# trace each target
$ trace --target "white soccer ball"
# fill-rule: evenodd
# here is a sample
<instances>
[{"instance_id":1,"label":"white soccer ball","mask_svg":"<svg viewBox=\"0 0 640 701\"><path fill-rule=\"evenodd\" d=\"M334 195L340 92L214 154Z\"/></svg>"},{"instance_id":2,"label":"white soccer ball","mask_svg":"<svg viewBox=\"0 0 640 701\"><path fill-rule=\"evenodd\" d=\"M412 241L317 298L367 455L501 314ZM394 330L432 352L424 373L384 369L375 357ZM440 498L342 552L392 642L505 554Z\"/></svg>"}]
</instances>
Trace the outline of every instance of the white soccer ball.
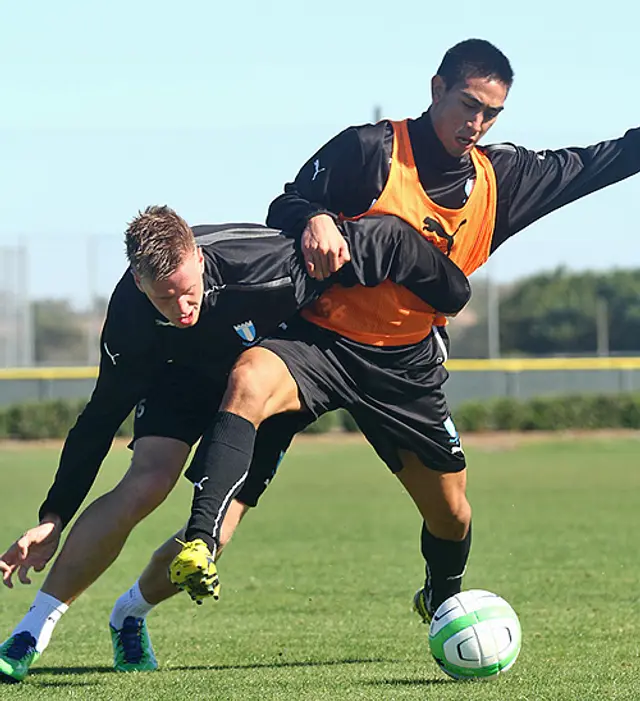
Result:
<instances>
[{"instance_id":1,"label":"white soccer ball","mask_svg":"<svg viewBox=\"0 0 640 701\"><path fill-rule=\"evenodd\" d=\"M491 679L507 671L515 661L521 649L521 629L518 617L512 607L505 600L493 593L482 590L467 590L445 600L435 612L429 630L429 645L434 659L444 672L455 679Z\"/></svg>"}]
</instances>

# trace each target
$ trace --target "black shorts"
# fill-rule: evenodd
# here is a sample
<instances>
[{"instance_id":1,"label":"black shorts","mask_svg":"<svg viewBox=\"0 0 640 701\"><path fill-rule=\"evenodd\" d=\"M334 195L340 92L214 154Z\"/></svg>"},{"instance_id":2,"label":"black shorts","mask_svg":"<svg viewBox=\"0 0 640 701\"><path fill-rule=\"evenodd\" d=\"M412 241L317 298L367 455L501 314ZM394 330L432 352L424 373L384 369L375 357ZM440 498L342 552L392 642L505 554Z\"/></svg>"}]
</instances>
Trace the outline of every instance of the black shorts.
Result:
<instances>
[{"instance_id":1,"label":"black shorts","mask_svg":"<svg viewBox=\"0 0 640 701\"><path fill-rule=\"evenodd\" d=\"M130 447L141 437L156 436L173 438L192 446L200 439L217 412L226 386L226 376L217 381L197 374L192 370L177 365L168 367L159 378L145 398L140 401L135 409L134 434ZM235 498L249 506L255 506L264 491L275 475L281 460L294 435L313 421L314 417L309 414L279 414L263 422L257 433L252 463L246 480Z\"/></svg>"},{"instance_id":2,"label":"black shorts","mask_svg":"<svg viewBox=\"0 0 640 701\"><path fill-rule=\"evenodd\" d=\"M259 344L282 358L296 382L307 408L316 417L328 411L341 407L350 413L367 439L393 473L403 468L398 452L400 448L415 453L427 467L444 472L456 472L466 468L465 456L442 389L448 375L443 365L448 353L448 340L444 331L436 330L420 343L402 347L376 347L357 343L298 318L284 330Z\"/></svg>"}]
</instances>

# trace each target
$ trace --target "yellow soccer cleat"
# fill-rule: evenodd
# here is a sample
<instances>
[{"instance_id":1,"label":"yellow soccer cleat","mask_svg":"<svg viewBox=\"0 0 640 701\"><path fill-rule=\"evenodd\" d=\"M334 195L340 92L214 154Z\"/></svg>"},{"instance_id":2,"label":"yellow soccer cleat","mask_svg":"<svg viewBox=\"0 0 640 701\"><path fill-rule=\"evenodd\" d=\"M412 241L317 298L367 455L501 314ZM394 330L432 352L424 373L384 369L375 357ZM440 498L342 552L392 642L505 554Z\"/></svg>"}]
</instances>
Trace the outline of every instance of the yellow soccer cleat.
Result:
<instances>
[{"instance_id":1,"label":"yellow soccer cleat","mask_svg":"<svg viewBox=\"0 0 640 701\"><path fill-rule=\"evenodd\" d=\"M202 604L204 599L212 596L216 601L219 597L220 585L216 564L206 543L202 539L198 539L185 543L178 541L183 547L180 553L174 558L169 567L170 580L177 587L187 592L192 599L198 604Z\"/></svg>"},{"instance_id":2,"label":"yellow soccer cleat","mask_svg":"<svg viewBox=\"0 0 640 701\"><path fill-rule=\"evenodd\" d=\"M430 624L433 617L433 613L430 608L427 601L427 593L424 587L416 592L413 599L413 609L421 618L423 623Z\"/></svg>"}]
</instances>

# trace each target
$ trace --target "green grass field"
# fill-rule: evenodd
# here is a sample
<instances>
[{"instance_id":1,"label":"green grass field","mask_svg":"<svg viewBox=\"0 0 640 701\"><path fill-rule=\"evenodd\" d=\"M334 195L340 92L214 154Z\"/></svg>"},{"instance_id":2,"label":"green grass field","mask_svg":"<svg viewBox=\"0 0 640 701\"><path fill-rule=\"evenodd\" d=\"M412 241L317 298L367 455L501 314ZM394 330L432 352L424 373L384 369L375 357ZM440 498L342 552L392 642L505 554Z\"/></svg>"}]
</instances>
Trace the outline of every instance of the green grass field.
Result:
<instances>
[{"instance_id":1,"label":"green grass field","mask_svg":"<svg viewBox=\"0 0 640 701\"><path fill-rule=\"evenodd\" d=\"M166 503L134 532L118 562L64 616L47 651L22 686L0 686L0 699L127 699L213 699L308 700L405 699L532 701L640 700L640 640L639 611L640 441L632 437L538 442L511 449L488 446L470 449L470 496L474 510L474 544L465 588L485 588L504 596L520 614L524 646L514 669L495 682L460 683L447 679L429 658L426 629L410 611L412 594L422 584L423 566L419 551L419 518L408 497L367 446L356 441L298 441L257 510L247 517L220 563L222 598L198 608L182 594L149 615L150 629L162 670L146 674L121 675L110 672L111 652L107 621L114 598L131 585L150 552L185 520L190 494L186 480ZM2 549L31 523L56 466L56 449L1 447L0 452ZM1 636L6 637L29 605L42 576L37 575L33 586L0 591ZM115 483L126 467L127 451L117 447L105 465L95 494Z\"/></svg>"}]
</instances>

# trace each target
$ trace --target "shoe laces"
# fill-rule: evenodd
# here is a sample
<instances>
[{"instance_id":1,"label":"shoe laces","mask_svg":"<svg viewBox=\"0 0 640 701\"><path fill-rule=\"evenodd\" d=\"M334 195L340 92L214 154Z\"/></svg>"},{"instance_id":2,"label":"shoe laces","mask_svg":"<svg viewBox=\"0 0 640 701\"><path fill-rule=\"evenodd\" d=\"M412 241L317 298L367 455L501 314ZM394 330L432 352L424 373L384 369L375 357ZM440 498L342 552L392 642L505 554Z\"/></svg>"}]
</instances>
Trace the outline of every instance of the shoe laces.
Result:
<instances>
[{"instance_id":1,"label":"shoe laces","mask_svg":"<svg viewBox=\"0 0 640 701\"><path fill-rule=\"evenodd\" d=\"M126 663L139 663L143 655L142 639L141 630L144 622L142 618L136 618L132 616L128 616L124 619L122 627L118 632L118 637Z\"/></svg>"},{"instance_id":2,"label":"shoe laces","mask_svg":"<svg viewBox=\"0 0 640 701\"><path fill-rule=\"evenodd\" d=\"M8 659L20 660L28 654L35 652L36 640L32 634L27 631L22 631L13 636L11 643L6 652L5 655Z\"/></svg>"}]
</instances>

